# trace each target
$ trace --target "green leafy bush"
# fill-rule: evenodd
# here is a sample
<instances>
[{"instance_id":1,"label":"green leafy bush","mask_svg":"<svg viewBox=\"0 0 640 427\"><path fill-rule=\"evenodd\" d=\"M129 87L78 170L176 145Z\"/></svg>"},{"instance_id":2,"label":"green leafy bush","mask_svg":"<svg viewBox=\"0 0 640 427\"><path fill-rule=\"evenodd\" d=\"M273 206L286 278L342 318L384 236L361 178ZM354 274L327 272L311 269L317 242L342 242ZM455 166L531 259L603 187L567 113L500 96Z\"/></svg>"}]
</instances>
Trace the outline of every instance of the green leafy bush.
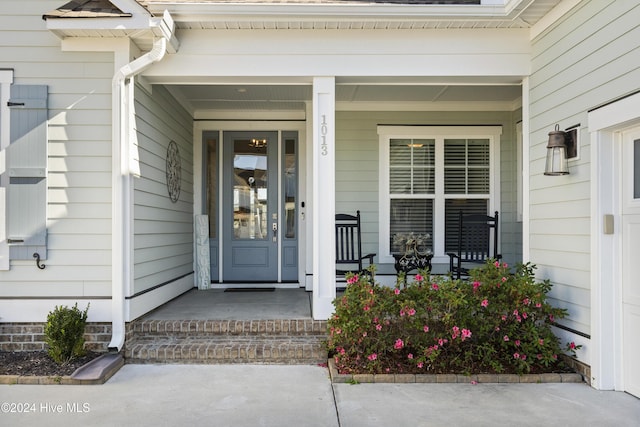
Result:
<instances>
[{"instance_id":1,"label":"green leafy bush","mask_svg":"<svg viewBox=\"0 0 640 427\"><path fill-rule=\"evenodd\" d=\"M71 308L64 306L56 306L55 310L49 313L47 317L47 322L44 330L45 340L48 345L48 353L57 364L66 364L74 358L85 354L84 347L84 334L89 306L83 311L78 310L77 303Z\"/></svg>"},{"instance_id":2,"label":"green leafy bush","mask_svg":"<svg viewBox=\"0 0 640 427\"><path fill-rule=\"evenodd\" d=\"M522 373L547 371L558 366L558 356L561 352L558 338L551 332L551 322L566 316L566 310L554 308L546 301L551 285L548 281L537 282L534 277L534 265L518 265L512 273L506 264L492 261L472 272L469 280L463 281L442 277L429 278L428 272L420 272L408 286L391 288L379 285L368 276L349 275L346 292L334 301L336 311L328 323L329 333L328 348L340 373ZM580 347L571 342L566 348L571 352Z\"/></svg>"}]
</instances>

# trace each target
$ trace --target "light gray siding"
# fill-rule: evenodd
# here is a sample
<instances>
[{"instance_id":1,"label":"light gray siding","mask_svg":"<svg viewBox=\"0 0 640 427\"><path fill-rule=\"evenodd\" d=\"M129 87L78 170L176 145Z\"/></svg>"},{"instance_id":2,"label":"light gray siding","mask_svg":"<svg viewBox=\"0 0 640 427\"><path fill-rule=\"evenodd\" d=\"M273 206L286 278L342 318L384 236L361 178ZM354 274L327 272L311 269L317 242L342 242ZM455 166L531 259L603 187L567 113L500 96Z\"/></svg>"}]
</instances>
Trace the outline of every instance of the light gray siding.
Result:
<instances>
[{"instance_id":1,"label":"light gray siding","mask_svg":"<svg viewBox=\"0 0 640 427\"><path fill-rule=\"evenodd\" d=\"M384 221L378 215L379 153L378 125L502 125L502 133L500 141L501 221L501 246L505 261L511 264L522 261L522 224L516 221L516 186L516 122L520 120L520 111L514 112L336 112L336 212L354 212L360 209L362 216L363 240L363 253L377 253L379 242L378 221ZM396 273L392 265L378 265L378 273ZM444 266L433 267L435 272L444 272Z\"/></svg>"},{"instance_id":2,"label":"light gray siding","mask_svg":"<svg viewBox=\"0 0 640 427\"><path fill-rule=\"evenodd\" d=\"M590 334L590 145L587 118L587 110L640 89L640 3L634 0L589 0L581 2L557 23L533 40L532 74L530 80L530 212L530 259L539 267L538 276L552 280L554 287L551 293L555 304L569 310L570 318L563 321L565 325L586 334ZM569 162L570 175L561 177L543 176L547 136L557 122L562 130L580 123L579 136L580 142L579 159Z\"/></svg>"},{"instance_id":3,"label":"light gray siding","mask_svg":"<svg viewBox=\"0 0 640 427\"><path fill-rule=\"evenodd\" d=\"M111 292L111 79L113 73L113 53L62 52L59 39L47 30L41 15L56 6L49 1L28 1L16 2L4 1L0 13L0 68L14 70L14 84L27 85L47 85L49 95L48 103L47 216L48 251L45 270L38 270L33 260L12 262L10 271L0 271L0 298L29 298L33 297L87 299L109 296Z\"/></svg>"},{"instance_id":4,"label":"light gray siding","mask_svg":"<svg viewBox=\"0 0 640 427\"><path fill-rule=\"evenodd\" d=\"M155 286L175 280L193 271L193 145L192 118L163 87L154 87L151 94L137 85L135 97L135 123L137 138L137 152L140 163L140 177L134 180L134 294ZM181 162L182 179L178 201L174 204L168 195L166 176L166 159L169 142L174 140L178 146Z\"/></svg>"}]
</instances>

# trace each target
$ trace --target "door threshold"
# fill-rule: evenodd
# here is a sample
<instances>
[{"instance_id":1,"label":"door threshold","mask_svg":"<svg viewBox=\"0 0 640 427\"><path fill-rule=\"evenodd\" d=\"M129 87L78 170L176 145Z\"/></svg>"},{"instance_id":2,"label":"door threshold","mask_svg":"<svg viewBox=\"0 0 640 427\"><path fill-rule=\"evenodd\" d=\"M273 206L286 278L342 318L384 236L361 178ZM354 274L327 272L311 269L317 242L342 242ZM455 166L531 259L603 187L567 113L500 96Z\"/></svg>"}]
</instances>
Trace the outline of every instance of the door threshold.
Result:
<instances>
[{"instance_id":1,"label":"door threshold","mask_svg":"<svg viewBox=\"0 0 640 427\"><path fill-rule=\"evenodd\" d=\"M226 282L222 283L211 283L211 289L254 289L259 290L268 289L291 289L304 288L304 286L297 282L284 283L264 282Z\"/></svg>"}]
</instances>

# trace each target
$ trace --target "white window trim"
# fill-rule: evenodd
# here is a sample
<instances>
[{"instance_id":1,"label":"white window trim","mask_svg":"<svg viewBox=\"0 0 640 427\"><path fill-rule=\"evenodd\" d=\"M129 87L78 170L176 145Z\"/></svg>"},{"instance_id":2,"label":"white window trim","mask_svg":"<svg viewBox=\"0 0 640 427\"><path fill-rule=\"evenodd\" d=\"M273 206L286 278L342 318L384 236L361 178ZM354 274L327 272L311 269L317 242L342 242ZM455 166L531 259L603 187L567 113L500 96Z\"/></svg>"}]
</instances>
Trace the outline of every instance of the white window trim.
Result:
<instances>
[{"instance_id":1,"label":"white window trim","mask_svg":"<svg viewBox=\"0 0 640 427\"><path fill-rule=\"evenodd\" d=\"M395 138L418 139L471 139L480 138L489 139L490 147L490 179L489 212L499 211L500 201L500 136L502 132L502 126L378 126L377 131L379 138L379 168L380 172L379 189L379 259L381 263L394 263L394 259L390 252L389 238L390 228L389 222L390 212L389 183L389 141ZM444 229L444 218L439 213L444 211L444 206L439 206L438 200L443 200L443 188L436 188L436 204L434 208L434 229ZM434 242L434 257L431 263L447 263L449 259L444 252L444 238ZM442 157L443 153L436 152L436 165L443 160L437 158ZM440 182L436 176L436 183Z\"/></svg>"}]
</instances>

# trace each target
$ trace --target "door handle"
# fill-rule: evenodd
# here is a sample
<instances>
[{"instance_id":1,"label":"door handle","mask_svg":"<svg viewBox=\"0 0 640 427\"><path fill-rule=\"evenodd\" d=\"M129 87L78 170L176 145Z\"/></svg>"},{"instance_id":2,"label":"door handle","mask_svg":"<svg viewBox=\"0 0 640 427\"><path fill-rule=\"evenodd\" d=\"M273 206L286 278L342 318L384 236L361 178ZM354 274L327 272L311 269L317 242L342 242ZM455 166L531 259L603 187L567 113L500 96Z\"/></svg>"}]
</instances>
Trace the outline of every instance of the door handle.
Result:
<instances>
[{"instance_id":1,"label":"door handle","mask_svg":"<svg viewBox=\"0 0 640 427\"><path fill-rule=\"evenodd\" d=\"M272 222L273 238L273 242L276 242L277 240L277 236L278 224L274 222L273 224Z\"/></svg>"}]
</instances>

